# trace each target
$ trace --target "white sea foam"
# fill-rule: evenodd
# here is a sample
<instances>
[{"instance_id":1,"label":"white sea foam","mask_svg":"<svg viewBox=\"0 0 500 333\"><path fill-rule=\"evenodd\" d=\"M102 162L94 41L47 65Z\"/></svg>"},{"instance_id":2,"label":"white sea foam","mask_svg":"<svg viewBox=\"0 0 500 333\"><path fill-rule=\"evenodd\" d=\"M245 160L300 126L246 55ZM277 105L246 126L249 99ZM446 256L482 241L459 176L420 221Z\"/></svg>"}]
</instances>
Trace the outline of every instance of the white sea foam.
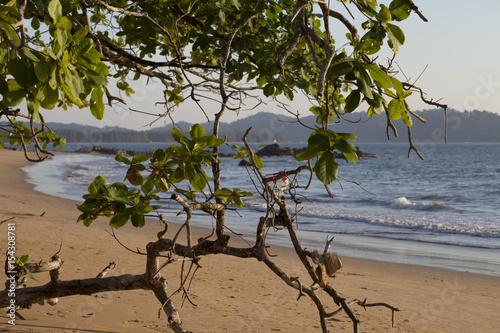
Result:
<instances>
[{"instance_id":1,"label":"white sea foam","mask_svg":"<svg viewBox=\"0 0 500 333\"><path fill-rule=\"evenodd\" d=\"M392 202L389 206L393 209L407 209L426 210L430 210L432 211L440 209L447 208L444 206L434 202L428 203L419 203L413 202L404 197L400 197L396 199L392 201Z\"/></svg>"}]
</instances>

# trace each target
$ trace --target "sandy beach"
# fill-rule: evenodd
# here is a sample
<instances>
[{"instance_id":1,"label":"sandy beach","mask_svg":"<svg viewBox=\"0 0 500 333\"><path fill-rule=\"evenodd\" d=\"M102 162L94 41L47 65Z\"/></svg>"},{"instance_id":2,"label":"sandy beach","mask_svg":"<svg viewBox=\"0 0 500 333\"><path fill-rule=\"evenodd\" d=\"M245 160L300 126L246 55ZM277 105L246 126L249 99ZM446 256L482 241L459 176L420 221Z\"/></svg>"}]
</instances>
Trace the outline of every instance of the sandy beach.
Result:
<instances>
[{"instance_id":1,"label":"sandy beach","mask_svg":"<svg viewBox=\"0 0 500 333\"><path fill-rule=\"evenodd\" d=\"M364 309L356 305L351 305L360 320L359 332L498 332L500 325L500 278L418 266L397 264L342 257L344 266L329 283L346 299L366 299L370 302L384 302L401 309L395 315L394 327L391 329L391 310L381 307ZM110 228L103 219L89 228L76 223L78 212L75 202L46 195L33 191L32 186L25 182L25 173L19 168L28 164L21 152L0 150L0 221L12 218L15 225L17 256L31 254L31 262L46 261L62 247L59 255L64 262L61 271L61 280L93 278L113 260L118 265L108 275L141 274L145 268L145 258L126 250L109 235ZM287 286L263 264L254 259L243 259L218 255L203 257L190 290L190 298L195 306L177 296L173 298L186 329L195 332L321 332L316 307L306 296L297 301L298 292ZM60 299L56 306L34 304L31 309L19 310L26 320L16 319L15 326L9 325L4 310L0 316L0 331L19 332L170 332L164 313L158 318L159 303L151 291L137 290L102 293L90 296L73 296ZM156 234L163 228L154 221L139 229L127 226L117 231L118 238L131 249L143 249L148 242L156 240ZM307 274L291 249L272 246L269 251L277 255L276 262L291 275L305 279ZM352 332L352 322L343 312L329 322L330 331ZM172 264L163 271L172 292L178 288L180 264ZM4 253L7 246L7 222L0 225L0 248ZM43 285L49 281L48 272L35 275L40 283L29 279L28 286ZM212 230L196 228L197 235L208 235ZM242 241L233 236L231 245L235 246ZM177 229L172 225L167 236L172 236ZM330 312L336 309L333 302L328 301ZM326 303L327 294L320 294L321 299ZM0 283L4 284L5 276L1 276Z\"/></svg>"}]
</instances>

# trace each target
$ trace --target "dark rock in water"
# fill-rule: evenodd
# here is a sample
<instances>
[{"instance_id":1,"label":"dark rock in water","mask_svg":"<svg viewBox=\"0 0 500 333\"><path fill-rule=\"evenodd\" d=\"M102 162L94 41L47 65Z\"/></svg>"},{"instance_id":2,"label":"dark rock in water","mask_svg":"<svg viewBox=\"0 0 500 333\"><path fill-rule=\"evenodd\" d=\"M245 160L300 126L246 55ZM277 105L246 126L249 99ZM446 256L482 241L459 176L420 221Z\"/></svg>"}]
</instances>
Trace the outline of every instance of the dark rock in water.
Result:
<instances>
[{"instance_id":1,"label":"dark rock in water","mask_svg":"<svg viewBox=\"0 0 500 333\"><path fill-rule=\"evenodd\" d=\"M264 156L270 157L271 156L292 156L297 154L303 151L307 148L300 148L296 149L287 147L283 147L276 143L274 144L268 145L259 150L256 154L261 157Z\"/></svg>"},{"instance_id":2,"label":"dark rock in water","mask_svg":"<svg viewBox=\"0 0 500 333\"><path fill-rule=\"evenodd\" d=\"M283 147L276 143L274 144L268 145L259 150L256 154L259 156L271 157L274 156L293 156L305 151L307 149L306 147L302 148L295 148ZM366 158L379 158L375 154L363 152L360 147L356 147L356 153L359 159ZM340 158L344 158L343 154L335 152L335 157Z\"/></svg>"},{"instance_id":3,"label":"dark rock in water","mask_svg":"<svg viewBox=\"0 0 500 333\"><path fill-rule=\"evenodd\" d=\"M82 153L93 153L109 155L133 156L138 154L149 155L152 153L148 152L139 152L132 150L128 150L117 148L108 148L101 146L95 146L91 147L86 147L82 148L75 152Z\"/></svg>"}]
</instances>

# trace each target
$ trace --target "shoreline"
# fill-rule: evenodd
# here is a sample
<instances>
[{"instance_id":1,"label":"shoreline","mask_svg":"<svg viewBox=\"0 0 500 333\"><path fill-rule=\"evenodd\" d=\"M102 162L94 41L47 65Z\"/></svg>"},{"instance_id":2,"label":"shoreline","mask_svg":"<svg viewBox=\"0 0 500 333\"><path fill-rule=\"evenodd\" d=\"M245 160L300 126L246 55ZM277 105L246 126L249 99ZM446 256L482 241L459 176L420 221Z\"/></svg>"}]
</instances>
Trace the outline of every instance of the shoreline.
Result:
<instances>
[{"instance_id":1,"label":"shoreline","mask_svg":"<svg viewBox=\"0 0 500 333\"><path fill-rule=\"evenodd\" d=\"M328 236L336 235L333 245L337 250L339 255L362 259L381 261L392 263L411 264L419 266L442 268L460 272L469 272L491 276L500 277L500 251L494 248L465 246L413 240L382 237L376 237L369 235L348 234L298 229L304 247L313 248L324 245L320 243ZM60 198L63 193L70 193L65 190L66 184L59 179L61 161L48 168L30 172L34 178L27 181L36 188L41 184L46 193ZM292 247L285 232L269 232L269 239L271 244L278 245L291 249ZM234 215L234 220L228 217L228 221L233 221L229 226L238 232L249 233L252 240L254 231L251 226L241 222L237 222L238 216ZM71 199L78 200L86 190L86 186L82 186L81 192L76 195L76 191L71 192ZM207 222L200 221L195 218L191 221L193 225L206 226ZM56 182L49 185L47 181L39 181L40 177L54 178ZM76 156L80 156L80 154L65 153L57 155ZM171 219L180 220L172 215L176 213L167 213Z\"/></svg>"},{"instance_id":2,"label":"shoreline","mask_svg":"<svg viewBox=\"0 0 500 333\"><path fill-rule=\"evenodd\" d=\"M352 258L341 256L344 266L330 282L346 299L365 298L372 302L385 302L401 309L395 316L395 328L391 329L391 315L389 310L373 308L365 312L361 307L352 307L362 321L361 331L424 332L449 332L494 331L500 324L498 299L500 278L436 268ZM58 250L62 237L63 241L61 256L65 262L61 276L63 280L92 277L99 272L111 261L117 261L118 266L110 275L141 273L145 261L139 256L127 252L106 233L106 225L103 220L89 228L76 223L77 210L75 202L50 196L34 191L32 185L27 183L21 166L27 164L21 152L0 151L1 164L0 175L0 221L15 216L19 255L30 253L33 261L46 260ZM176 301L186 328L197 332L267 332L279 330L290 332L319 332L316 309L309 300L296 301L297 292L288 287L262 264L255 260L241 259L219 255L203 257L201 263L203 267L193 283L193 298L198 307ZM157 319L158 302L149 291L127 291L86 296L73 296L60 299L60 303L54 307L34 305L31 310L21 310L27 321L16 320L16 327L2 327L12 331L35 332L60 332L84 329L99 330L105 332L152 332L165 331L166 318ZM145 227L138 229L127 226L117 231L118 236L132 248L143 248L148 241L154 240L160 228L157 223L148 223ZM277 262L292 274L304 277L293 250L272 245L270 252L278 255ZM351 329L352 325L346 315L342 314L329 325L332 329ZM6 245L6 224L0 226L0 249ZM36 275L42 284L48 281L48 273ZM197 235L206 235L208 229L194 228ZM232 236L231 244L236 247L241 241ZM2 313L0 321L3 325L8 318ZM28 281L29 286L39 285L33 281Z\"/></svg>"}]
</instances>

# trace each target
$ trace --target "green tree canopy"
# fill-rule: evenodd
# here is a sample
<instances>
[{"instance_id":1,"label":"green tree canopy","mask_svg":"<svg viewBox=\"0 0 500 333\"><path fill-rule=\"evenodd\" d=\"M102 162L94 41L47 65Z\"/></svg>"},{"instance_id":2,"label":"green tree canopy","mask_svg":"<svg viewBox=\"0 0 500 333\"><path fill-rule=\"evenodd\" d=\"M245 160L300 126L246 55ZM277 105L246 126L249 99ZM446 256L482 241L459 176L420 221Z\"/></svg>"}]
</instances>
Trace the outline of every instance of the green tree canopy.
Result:
<instances>
[{"instance_id":1,"label":"green tree canopy","mask_svg":"<svg viewBox=\"0 0 500 333\"><path fill-rule=\"evenodd\" d=\"M384 65L377 63L377 54L385 44L396 54L406 40L400 23L414 11L423 18L412 0L394 0L387 6L374 0L347 1L254 1L250 0L192 1L164 1L44 0L34 1L12 0L1 6L0 14L0 74L1 114L23 116L35 121L42 128L28 131L15 124L11 129L13 144L34 139L39 151L43 151L48 142L63 144L55 134L44 138L43 114L54 108L77 107L90 110L97 119L103 118L105 105L124 101L109 92L118 90L128 97L133 93L133 81L145 76L162 83L164 95L165 116L186 99L195 101L204 113L204 100L217 100L221 106L219 116L226 110L241 110L247 97L264 95L273 99L283 95L291 101L297 93L305 93L315 103L311 110L316 115L319 126L326 130L330 121L355 110L364 100L368 105L370 114L387 113L389 121L401 119L411 128L412 123L411 110L405 99L418 88L393 77L392 60ZM344 7L362 13L361 32L353 21L340 13ZM333 21L340 22L344 29L332 35L330 26ZM344 39L344 33L350 41L348 45L337 45L335 38ZM27 114L17 111L20 104ZM109 81L117 87L110 90ZM330 148L336 148L334 139Z\"/></svg>"}]
</instances>

